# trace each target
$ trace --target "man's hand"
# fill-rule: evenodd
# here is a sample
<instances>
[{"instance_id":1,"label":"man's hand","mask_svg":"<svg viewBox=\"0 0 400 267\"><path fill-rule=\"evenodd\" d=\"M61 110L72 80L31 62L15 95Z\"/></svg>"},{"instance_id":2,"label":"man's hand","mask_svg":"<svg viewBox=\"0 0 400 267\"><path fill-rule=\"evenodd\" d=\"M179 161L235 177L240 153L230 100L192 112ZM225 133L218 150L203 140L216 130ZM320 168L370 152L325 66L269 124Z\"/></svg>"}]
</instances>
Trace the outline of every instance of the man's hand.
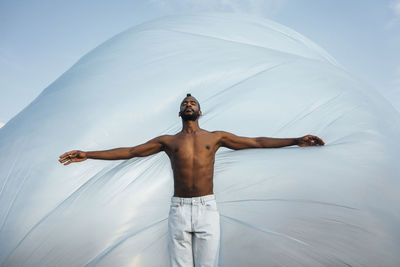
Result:
<instances>
[{"instance_id":1,"label":"man's hand","mask_svg":"<svg viewBox=\"0 0 400 267\"><path fill-rule=\"evenodd\" d=\"M311 135L308 135L301 137L297 139L297 145L301 147L308 146L321 146L325 144L323 141L323 140L316 136Z\"/></svg>"},{"instance_id":2,"label":"man's hand","mask_svg":"<svg viewBox=\"0 0 400 267\"><path fill-rule=\"evenodd\" d=\"M59 161L60 163L64 163L64 165L67 165L73 162L79 162L83 161L87 159L87 156L85 152L77 150L72 150L74 151L67 152L61 155Z\"/></svg>"}]
</instances>

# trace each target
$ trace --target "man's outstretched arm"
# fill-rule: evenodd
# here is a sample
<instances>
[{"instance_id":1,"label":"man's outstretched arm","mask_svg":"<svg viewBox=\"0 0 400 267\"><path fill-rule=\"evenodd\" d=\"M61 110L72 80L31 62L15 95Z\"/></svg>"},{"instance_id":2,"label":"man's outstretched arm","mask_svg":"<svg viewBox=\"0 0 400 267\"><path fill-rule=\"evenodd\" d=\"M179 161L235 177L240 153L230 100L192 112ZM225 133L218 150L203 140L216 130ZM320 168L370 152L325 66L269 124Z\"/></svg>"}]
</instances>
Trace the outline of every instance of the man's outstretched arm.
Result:
<instances>
[{"instance_id":1,"label":"man's outstretched arm","mask_svg":"<svg viewBox=\"0 0 400 267\"><path fill-rule=\"evenodd\" d=\"M316 136L311 135L307 135L302 137L296 138L280 138L258 137L253 138L237 136L231 133L220 131L222 132L215 132L220 135L220 143L219 141L220 146L225 147L236 150L250 148L276 148L295 145L302 146L320 146L325 144L322 139Z\"/></svg>"},{"instance_id":2,"label":"man's outstretched arm","mask_svg":"<svg viewBox=\"0 0 400 267\"><path fill-rule=\"evenodd\" d=\"M134 147L118 148L108 150L100 151L92 151L86 152L78 150L69 151L61 155L59 161L60 163L64 163L65 166L73 162L80 162L90 158L91 159L115 160L128 159L135 157L143 157L151 155L159 152L164 150L164 136L160 136L149 141L145 143Z\"/></svg>"}]
</instances>

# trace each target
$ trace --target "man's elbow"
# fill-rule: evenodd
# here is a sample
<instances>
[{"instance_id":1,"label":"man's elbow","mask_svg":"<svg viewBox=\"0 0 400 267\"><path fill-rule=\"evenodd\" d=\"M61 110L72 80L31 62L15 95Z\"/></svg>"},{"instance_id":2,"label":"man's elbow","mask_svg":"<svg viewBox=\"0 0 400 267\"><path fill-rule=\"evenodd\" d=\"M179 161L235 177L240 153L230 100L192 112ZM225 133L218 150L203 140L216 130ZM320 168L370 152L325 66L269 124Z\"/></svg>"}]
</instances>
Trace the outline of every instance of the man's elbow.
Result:
<instances>
[{"instance_id":1,"label":"man's elbow","mask_svg":"<svg viewBox=\"0 0 400 267\"><path fill-rule=\"evenodd\" d=\"M253 144L249 145L253 148L265 148L267 147L265 143L261 137L257 137L259 138L254 138L254 142L251 143Z\"/></svg>"},{"instance_id":2,"label":"man's elbow","mask_svg":"<svg viewBox=\"0 0 400 267\"><path fill-rule=\"evenodd\" d=\"M129 158L137 157L137 150L136 152L135 148L130 148L128 151L127 156L126 154L126 159L131 159Z\"/></svg>"}]
</instances>

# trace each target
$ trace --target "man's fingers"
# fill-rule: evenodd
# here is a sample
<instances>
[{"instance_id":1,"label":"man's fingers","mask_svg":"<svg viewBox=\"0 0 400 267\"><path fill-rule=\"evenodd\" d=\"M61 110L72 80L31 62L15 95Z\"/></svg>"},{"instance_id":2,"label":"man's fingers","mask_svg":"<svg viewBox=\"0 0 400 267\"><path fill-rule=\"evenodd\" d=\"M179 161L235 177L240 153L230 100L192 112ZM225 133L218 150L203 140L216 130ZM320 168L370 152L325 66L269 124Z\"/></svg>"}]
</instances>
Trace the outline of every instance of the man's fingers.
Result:
<instances>
[{"instance_id":1,"label":"man's fingers","mask_svg":"<svg viewBox=\"0 0 400 267\"><path fill-rule=\"evenodd\" d=\"M78 152L77 150L72 150L74 151L70 151L65 153L60 156L59 157L61 158L71 156L75 156L79 153Z\"/></svg>"},{"instance_id":2,"label":"man's fingers","mask_svg":"<svg viewBox=\"0 0 400 267\"><path fill-rule=\"evenodd\" d=\"M70 163L71 159L65 158L61 160L59 160L60 163L64 163L64 165L68 165Z\"/></svg>"},{"instance_id":3,"label":"man's fingers","mask_svg":"<svg viewBox=\"0 0 400 267\"><path fill-rule=\"evenodd\" d=\"M68 159L70 160L68 161L63 165L68 165L73 162L76 162L81 161L75 158L70 158L72 159Z\"/></svg>"},{"instance_id":4,"label":"man's fingers","mask_svg":"<svg viewBox=\"0 0 400 267\"><path fill-rule=\"evenodd\" d=\"M66 161L74 157L70 156L67 156L65 157L59 159L59 160L61 163Z\"/></svg>"},{"instance_id":5,"label":"man's fingers","mask_svg":"<svg viewBox=\"0 0 400 267\"><path fill-rule=\"evenodd\" d=\"M61 163L66 161L67 159L68 161L68 157L63 157L65 158L60 158L59 160Z\"/></svg>"},{"instance_id":6,"label":"man's fingers","mask_svg":"<svg viewBox=\"0 0 400 267\"><path fill-rule=\"evenodd\" d=\"M302 138L301 139L301 144L300 142L299 146L313 146L324 145L325 143L324 144L323 140L316 136L311 135L307 135Z\"/></svg>"},{"instance_id":7,"label":"man's fingers","mask_svg":"<svg viewBox=\"0 0 400 267\"><path fill-rule=\"evenodd\" d=\"M322 139L318 137L315 137L316 142L320 145L323 145L324 143Z\"/></svg>"},{"instance_id":8,"label":"man's fingers","mask_svg":"<svg viewBox=\"0 0 400 267\"><path fill-rule=\"evenodd\" d=\"M60 164L61 163L64 163L64 165L67 165L73 162L77 161L77 158L79 155L78 151L74 150L74 151L67 152L61 155L59 159Z\"/></svg>"},{"instance_id":9,"label":"man's fingers","mask_svg":"<svg viewBox=\"0 0 400 267\"><path fill-rule=\"evenodd\" d=\"M318 144L318 140L314 137L312 137L312 139L310 141L311 145L317 145Z\"/></svg>"},{"instance_id":10,"label":"man's fingers","mask_svg":"<svg viewBox=\"0 0 400 267\"><path fill-rule=\"evenodd\" d=\"M85 158L79 158L80 154L80 151L78 150L74 150L65 153L59 156L59 162L63 164L64 165L68 165L73 162L79 162L85 160Z\"/></svg>"}]
</instances>

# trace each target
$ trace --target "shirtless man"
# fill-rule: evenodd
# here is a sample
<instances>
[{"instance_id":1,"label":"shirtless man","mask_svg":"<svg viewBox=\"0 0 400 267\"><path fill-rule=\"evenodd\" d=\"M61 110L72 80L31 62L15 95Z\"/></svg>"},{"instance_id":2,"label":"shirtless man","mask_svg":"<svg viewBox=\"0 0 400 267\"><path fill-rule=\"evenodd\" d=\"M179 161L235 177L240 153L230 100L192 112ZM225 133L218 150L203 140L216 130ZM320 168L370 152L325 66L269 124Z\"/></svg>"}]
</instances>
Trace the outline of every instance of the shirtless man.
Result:
<instances>
[{"instance_id":1,"label":"shirtless man","mask_svg":"<svg viewBox=\"0 0 400 267\"><path fill-rule=\"evenodd\" d=\"M117 160L148 156L163 151L168 155L172 167L174 179L174 195L171 200L171 204L168 221L168 245L170 253L170 263L172 267L179 266L183 267L196 266L215 266L218 252L220 234L219 215L213 190L213 180L215 153L221 146L236 150L251 148L276 148L295 145L302 146L319 146L325 144L320 138L310 135L298 138L277 138L259 137L255 138L241 137L228 132L220 131L209 132L200 128L197 119L202 115L199 102L188 93L181 103L179 115L182 119L183 127L181 131L174 135L165 135L157 137L143 144L133 147L110 149L112 150L86 152L77 150L67 152L60 156L59 161L65 165L90 159Z\"/></svg>"}]
</instances>

